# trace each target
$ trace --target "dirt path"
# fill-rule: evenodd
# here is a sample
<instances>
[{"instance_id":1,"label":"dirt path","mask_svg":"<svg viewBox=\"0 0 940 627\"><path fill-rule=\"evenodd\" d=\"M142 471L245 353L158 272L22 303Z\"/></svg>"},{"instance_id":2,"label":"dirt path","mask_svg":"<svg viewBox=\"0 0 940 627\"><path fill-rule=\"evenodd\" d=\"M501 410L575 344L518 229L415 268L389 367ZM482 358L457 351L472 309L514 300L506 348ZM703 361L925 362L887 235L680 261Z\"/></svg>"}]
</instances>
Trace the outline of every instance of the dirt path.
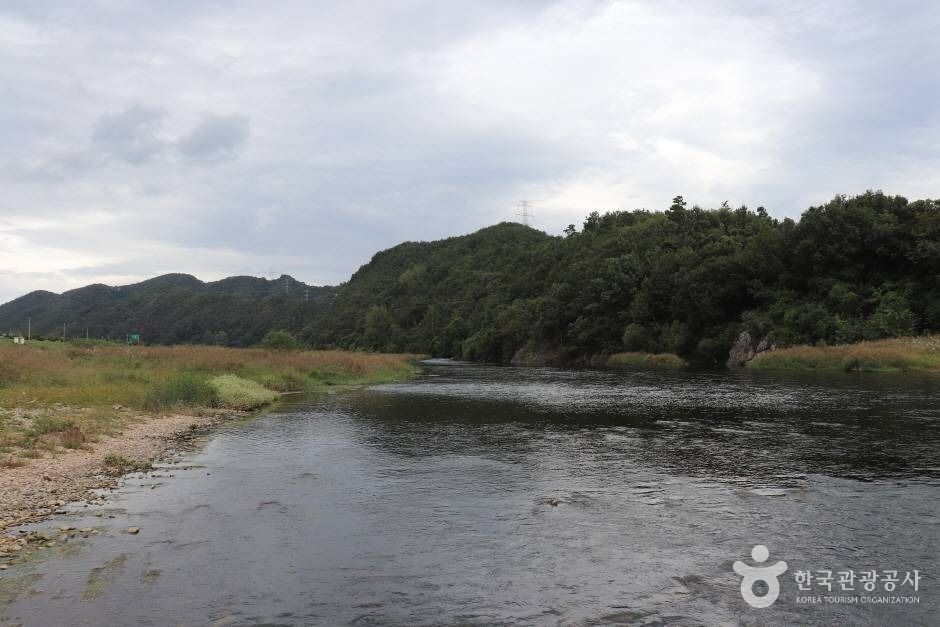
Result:
<instances>
[{"instance_id":1,"label":"dirt path","mask_svg":"<svg viewBox=\"0 0 940 627\"><path fill-rule=\"evenodd\" d=\"M177 447L181 439L194 433L192 426L205 427L222 421L224 416L198 416L174 415L147 419L128 425L119 434L103 437L91 447L71 450L62 449L54 456L28 460L27 464L21 467L0 469L0 532L9 527L42 519L53 514L66 503L89 498L89 490L116 486L120 478L105 475L104 460L107 455L117 455L134 460L153 460L161 458Z\"/></svg>"}]
</instances>

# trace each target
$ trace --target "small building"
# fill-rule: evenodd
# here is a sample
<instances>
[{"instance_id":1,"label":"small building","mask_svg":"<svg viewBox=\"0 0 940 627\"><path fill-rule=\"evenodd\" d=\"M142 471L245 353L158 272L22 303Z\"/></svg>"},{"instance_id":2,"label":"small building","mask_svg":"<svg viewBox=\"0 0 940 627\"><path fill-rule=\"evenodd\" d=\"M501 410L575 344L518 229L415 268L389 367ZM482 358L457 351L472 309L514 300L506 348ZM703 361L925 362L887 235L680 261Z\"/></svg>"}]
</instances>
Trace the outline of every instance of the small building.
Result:
<instances>
[{"instance_id":1,"label":"small building","mask_svg":"<svg viewBox=\"0 0 940 627\"><path fill-rule=\"evenodd\" d=\"M26 339L24 337L20 336L14 336L13 339L14 344L24 344L26 343Z\"/></svg>"}]
</instances>

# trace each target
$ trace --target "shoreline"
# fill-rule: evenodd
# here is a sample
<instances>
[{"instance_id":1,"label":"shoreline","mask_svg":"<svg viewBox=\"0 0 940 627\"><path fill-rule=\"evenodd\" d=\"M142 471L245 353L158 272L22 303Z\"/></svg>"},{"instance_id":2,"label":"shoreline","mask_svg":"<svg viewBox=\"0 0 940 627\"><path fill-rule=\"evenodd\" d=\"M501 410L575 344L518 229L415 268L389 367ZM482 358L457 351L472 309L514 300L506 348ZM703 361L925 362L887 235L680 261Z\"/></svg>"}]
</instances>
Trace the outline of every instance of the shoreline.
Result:
<instances>
[{"instance_id":1,"label":"shoreline","mask_svg":"<svg viewBox=\"0 0 940 627\"><path fill-rule=\"evenodd\" d=\"M92 448L64 449L56 454L29 460L22 466L2 469L0 473L0 534L8 532L10 528L54 517L66 504L102 498L91 491L118 487L124 476L135 470L129 469L119 473L108 473L104 458L111 456L151 462L163 459L179 450L182 444L242 412L227 411L214 414L202 415L177 414L146 418L129 424L114 434L101 437Z\"/></svg>"},{"instance_id":2,"label":"shoreline","mask_svg":"<svg viewBox=\"0 0 940 627\"><path fill-rule=\"evenodd\" d=\"M102 501L92 490L119 486L121 476L148 468L150 464L181 448L184 442L231 417L248 415L276 402L286 392L309 393L404 379L415 375L417 355L360 353L337 351L279 351L254 348L241 349L209 346L129 347L104 344L82 345L38 343L25 345L0 345L0 535L9 528L50 517L69 503ZM8 551L0 542L0 554Z\"/></svg>"}]
</instances>

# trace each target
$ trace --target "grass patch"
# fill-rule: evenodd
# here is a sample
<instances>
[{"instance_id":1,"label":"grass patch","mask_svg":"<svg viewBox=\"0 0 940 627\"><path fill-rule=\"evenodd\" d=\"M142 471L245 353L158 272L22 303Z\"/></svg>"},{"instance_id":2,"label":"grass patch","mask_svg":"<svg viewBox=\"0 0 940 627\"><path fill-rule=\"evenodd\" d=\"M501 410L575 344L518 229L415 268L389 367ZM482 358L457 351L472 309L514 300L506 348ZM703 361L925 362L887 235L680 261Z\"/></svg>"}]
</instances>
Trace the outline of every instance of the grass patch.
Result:
<instances>
[{"instance_id":1,"label":"grass patch","mask_svg":"<svg viewBox=\"0 0 940 627\"><path fill-rule=\"evenodd\" d=\"M638 352L624 352L612 354L607 360L606 365L610 367L629 368L656 368L679 369L687 367L688 363L675 354L667 353L661 353L657 354Z\"/></svg>"},{"instance_id":2,"label":"grass patch","mask_svg":"<svg viewBox=\"0 0 940 627\"><path fill-rule=\"evenodd\" d=\"M209 381L207 376L191 372L179 372L155 384L147 397L146 408L152 411L164 411L184 407L213 407L219 405L219 396L217 390Z\"/></svg>"},{"instance_id":3,"label":"grass patch","mask_svg":"<svg viewBox=\"0 0 940 627\"><path fill-rule=\"evenodd\" d=\"M48 416L40 416L33 419L30 431L35 436L64 431L73 427L74 423L71 419Z\"/></svg>"},{"instance_id":4,"label":"grass patch","mask_svg":"<svg viewBox=\"0 0 940 627\"><path fill-rule=\"evenodd\" d=\"M130 421L169 411L199 411L209 407L253 408L269 402L278 392L323 390L328 386L363 385L408 379L414 372L415 355L325 351L242 349L208 346L150 347L94 342L65 342L35 341L23 346L0 343L0 455L15 454L22 458L30 451L55 450L60 447L79 447L122 428Z\"/></svg>"},{"instance_id":5,"label":"grass patch","mask_svg":"<svg viewBox=\"0 0 940 627\"><path fill-rule=\"evenodd\" d=\"M147 472L153 469L151 462L146 460L140 460L132 459L116 454L108 454L103 460L105 471L109 476L120 476L132 472Z\"/></svg>"},{"instance_id":6,"label":"grass patch","mask_svg":"<svg viewBox=\"0 0 940 627\"><path fill-rule=\"evenodd\" d=\"M278 398L278 393L268 389L257 382L239 377L235 375L220 375L211 379L207 382L215 391L218 402L222 407L243 410L251 410L271 403Z\"/></svg>"},{"instance_id":7,"label":"grass patch","mask_svg":"<svg viewBox=\"0 0 940 627\"><path fill-rule=\"evenodd\" d=\"M82 430L72 419L55 416L41 415L33 418L30 427L21 432L19 439L16 443L21 447L25 446L29 447L42 446L51 450L58 446L70 449L80 448L87 440L86 434Z\"/></svg>"},{"instance_id":8,"label":"grass patch","mask_svg":"<svg viewBox=\"0 0 940 627\"><path fill-rule=\"evenodd\" d=\"M887 339L847 345L825 346L799 346L760 354L745 365L749 368L760 370L813 370L859 372L898 372L919 371L940 373L940 335Z\"/></svg>"}]
</instances>

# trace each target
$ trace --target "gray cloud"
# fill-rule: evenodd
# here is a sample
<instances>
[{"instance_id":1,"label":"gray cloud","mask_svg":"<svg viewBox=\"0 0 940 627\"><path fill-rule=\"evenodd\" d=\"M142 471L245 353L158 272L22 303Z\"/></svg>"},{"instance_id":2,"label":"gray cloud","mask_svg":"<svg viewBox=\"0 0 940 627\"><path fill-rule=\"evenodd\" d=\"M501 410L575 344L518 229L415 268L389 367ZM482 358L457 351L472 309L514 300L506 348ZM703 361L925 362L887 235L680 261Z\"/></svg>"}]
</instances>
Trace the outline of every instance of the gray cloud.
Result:
<instances>
[{"instance_id":1,"label":"gray cloud","mask_svg":"<svg viewBox=\"0 0 940 627\"><path fill-rule=\"evenodd\" d=\"M242 115L220 115L204 114L200 123L178 142L179 151L188 157L211 161L232 158L247 140L249 133L249 119Z\"/></svg>"},{"instance_id":2,"label":"gray cloud","mask_svg":"<svg viewBox=\"0 0 940 627\"><path fill-rule=\"evenodd\" d=\"M166 149L166 142L158 136L167 113L161 109L134 104L120 111L103 114L94 126L93 140L104 152L109 153L133 165L140 165L157 157Z\"/></svg>"},{"instance_id":3,"label":"gray cloud","mask_svg":"<svg viewBox=\"0 0 940 627\"><path fill-rule=\"evenodd\" d=\"M688 4L589 0L378 3L362 0L340 3L188 2L135 3L12 0L0 6L0 134L0 175L4 190L0 203L0 302L37 287L57 291L96 281L126 282L164 271L186 271L208 279L239 273L285 272L311 283L339 283L377 250L404 241L461 234L515 216L513 204L523 197L536 201L536 225L554 233L596 208L663 208L676 193L706 207L727 201L765 206L776 216L794 216L811 203L872 187L913 197L936 196L940 185L940 64L940 6L906 2L903 10L874 0L834 4L721 0Z\"/></svg>"}]
</instances>

